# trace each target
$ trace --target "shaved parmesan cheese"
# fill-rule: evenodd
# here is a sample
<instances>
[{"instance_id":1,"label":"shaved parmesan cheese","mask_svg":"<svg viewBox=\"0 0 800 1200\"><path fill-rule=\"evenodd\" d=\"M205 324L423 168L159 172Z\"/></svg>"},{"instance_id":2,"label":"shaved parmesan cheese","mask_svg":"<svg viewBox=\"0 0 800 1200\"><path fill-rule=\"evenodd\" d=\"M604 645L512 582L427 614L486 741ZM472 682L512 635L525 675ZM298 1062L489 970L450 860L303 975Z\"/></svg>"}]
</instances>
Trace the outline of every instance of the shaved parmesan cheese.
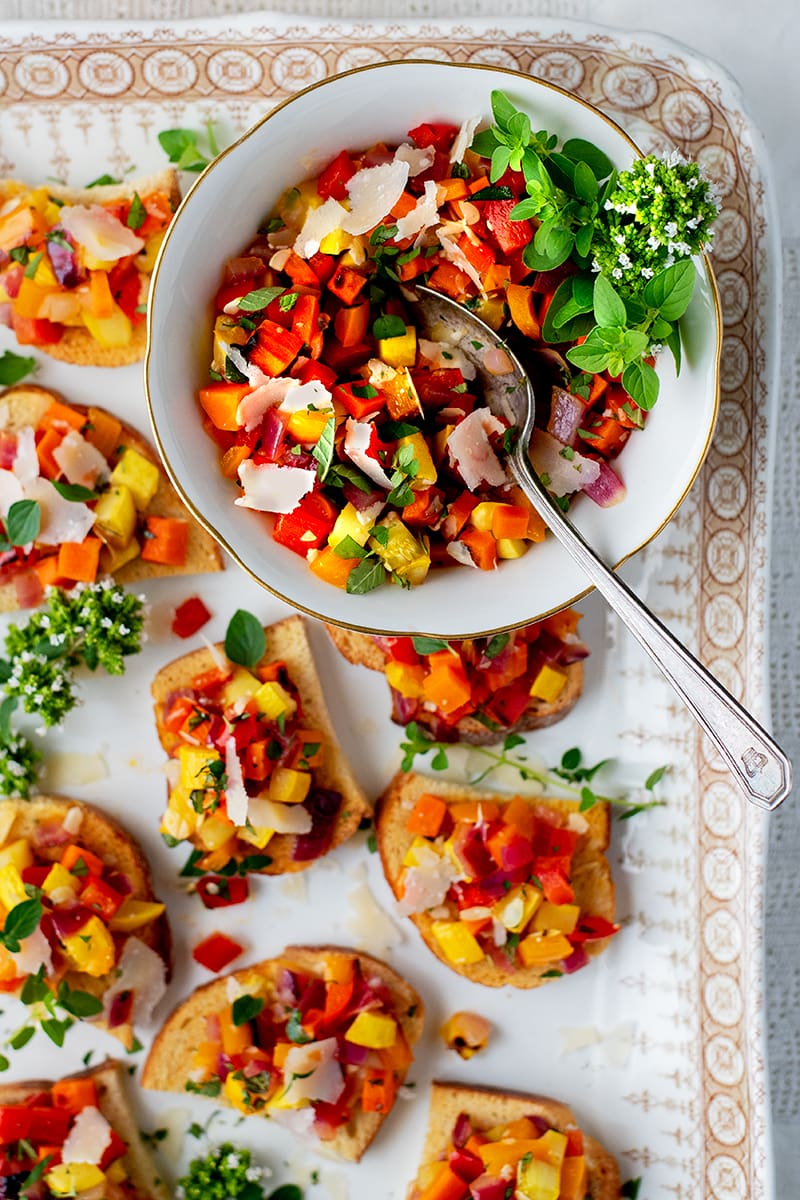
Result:
<instances>
[{"instance_id":1,"label":"shaved parmesan cheese","mask_svg":"<svg viewBox=\"0 0 800 1200\"><path fill-rule=\"evenodd\" d=\"M461 565L470 566L476 569L478 568L467 545L458 541L452 541L447 543L446 550L449 556Z\"/></svg>"},{"instance_id":2,"label":"shaved parmesan cheese","mask_svg":"<svg viewBox=\"0 0 800 1200\"><path fill-rule=\"evenodd\" d=\"M531 443L531 459L537 474L548 477L548 489L558 496L573 493L586 487L595 482L600 473L599 463L585 457L572 449L568 452L571 457L565 457L562 452L568 448L545 431L537 429Z\"/></svg>"},{"instance_id":3,"label":"shaved parmesan cheese","mask_svg":"<svg viewBox=\"0 0 800 1200\"><path fill-rule=\"evenodd\" d=\"M74 835L78 832L82 824L83 816L83 811L77 806L69 809L62 822L62 826L66 832ZM98 758L100 756L93 756Z\"/></svg>"},{"instance_id":4,"label":"shaved parmesan cheese","mask_svg":"<svg viewBox=\"0 0 800 1200\"><path fill-rule=\"evenodd\" d=\"M260 511L278 513L287 513L293 511L305 495L313 489L317 476L316 469L305 469L268 463L255 465L250 459L243 461L239 468L239 478L245 493L234 501L235 505Z\"/></svg>"},{"instance_id":5,"label":"shaved parmesan cheese","mask_svg":"<svg viewBox=\"0 0 800 1200\"><path fill-rule=\"evenodd\" d=\"M23 487L16 475L10 470L0 470L0 517L5 522L11 505L24 498Z\"/></svg>"},{"instance_id":6,"label":"shaved parmesan cheese","mask_svg":"<svg viewBox=\"0 0 800 1200\"><path fill-rule=\"evenodd\" d=\"M279 406L280 412L291 413L312 408L333 411L334 406L331 393L320 380L313 380L300 384L297 380L292 380L297 386L288 390Z\"/></svg>"},{"instance_id":7,"label":"shaved parmesan cheese","mask_svg":"<svg viewBox=\"0 0 800 1200\"><path fill-rule=\"evenodd\" d=\"M347 897L350 913L346 923L351 943L358 949L372 954L380 958L385 958L393 948L402 943L404 934L389 914L380 906L365 880L359 884L349 892Z\"/></svg>"},{"instance_id":8,"label":"shaved parmesan cheese","mask_svg":"<svg viewBox=\"0 0 800 1200\"><path fill-rule=\"evenodd\" d=\"M222 671L229 669L230 665L226 657L217 648L204 633L200 632L198 635L205 645L214 663L215 667Z\"/></svg>"},{"instance_id":9,"label":"shaved parmesan cheese","mask_svg":"<svg viewBox=\"0 0 800 1200\"><path fill-rule=\"evenodd\" d=\"M268 380L244 396L237 407L236 420L248 432L257 427L260 423L268 409L281 404L284 400L288 391L298 386L298 381L288 377L281 377Z\"/></svg>"},{"instance_id":10,"label":"shaved parmesan cheese","mask_svg":"<svg viewBox=\"0 0 800 1200\"><path fill-rule=\"evenodd\" d=\"M84 1163L96 1166L100 1163L106 1150L111 1145L112 1131L110 1124L99 1110L93 1106L88 1106L77 1112L61 1151L61 1161L66 1164L71 1163Z\"/></svg>"},{"instance_id":11,"label":"shaved parmesan cheese","mask_svg":"<svg viewBox=\"0 0 800 1200\"><path fill-rule=\"evenodd\" d=\"M20 950L11 954L19 976L36 974L40 968L44 968L44 974L49 975L52 970L52 954L50 944L41 929L37 928L34 932L20 941Z\"/></svg>"},{"instance_id":12,"label":"shaved parmesan cheese","mask_svg":"<svg viewBox=\"0 0 800 1200\"><path fill-rule=\"evenodd\" d=\"M134 996L130 1024L146 1024L151 1020L153 1012L166 991L166 970L164 962L158 953L133 935L125 941L114 981L104 996L104 1015L107 1020L115 997L124 991L132 991Z\"/></svg>"},{"instance_id":13,"label":"shaved parmesan cheese","mask_svg":"<svg viewBox=\"0 0 800 1200\"><path fill-rule=\"evenodd\" d=\"M432 146L420 149L405 143L399 146L395 153L395 160L407 163L409 168L408 175L412 178L422 173L432 166L435 158L435 151Z\"/></svg>"},{"instance_id":14,"label":"shaved parmesan cheese","mask_svg":"<svg viewBox=\"0 0 800 1200\"><path fill-rule=\"evenodd\" d=\"M309 1105L296 1109L283 1109L270 1107L270 1118L294 1134L302 1136L312 1135L315 1119L314 1109Z\"/></svg>"},{"instance_id":15,"label":"shaved parmesan cheese","mask_svg":"<svg viewBox=\"0 0 800 1200\"><path fill-rule=\"evenodd\" d=\"M39 462L36 452L34 431L32 427L26 426L18 432L15 456L11 470L24 488L38 477L40 473Z\"/></svg>"},{"instance_id":16,"label":"shaved parmesan cheese","mask_svg":"<svg viewBox=\"0 0 800 1200\"><path fill-rule=\"evenodd\" d=\"M225 757L226 779L225 791L227 815L236 827L242 827L246 825L248 817L248 797L245 789L242 768L236 746L235 740L232 736L225 745Z\"/></svg>"},{"instance_id":17,"label":"shaved parmesan cheese","mask_svg":"<svg viewBox=\"0 0 800 1200\"><path fill-rule=\"evenodd\" d=\"M271 377L267 375L255 364L249 363L244 357L240 350L229 344L226 354L238 371L246 377L251 387L256 388L271 381Z\"/></svg>"},{"instance_id":18,"label":"shaved parmesan cheese","mask_svg":"<svg viewBox=\"0 0 800 1200\"><path fill-rule=\"evenodd\" d=\"M119 259L136 253L144 247L144 241L110 212L99 205L81 206L64 205L59 212L59 222L70 236L92 257L103 262L115 262Z\"/></svg>"},{"instance_id":19,"label":"shaved parmesan cheese","mask_svg":"<svg viewBox=\"0 0 800 1200\"><path fill-rule=\"evenodd\" d=\"M478 288L482 295L486 295L480 273L469 260L457 243L441 230L437 230L437 235L444 257L467 275Z\"/></svg>"},{"instance_id":20,"label":"shaved parmesan cheese","mask_svg":"<svg viewBox=\"0 0 800 1200\"><path fill-rule=\"evenodd\" d=\"M461 126L452 145L450 156L450 163L461 162L467 149L471 146L476 131L483 117L478 115L466 119Z\"/></svg>"},{"instance_id":21,"label":"shaved parmesan cheese","mask_svg":"<svg viewBox=\"0 0 800 1200\"><path fill-rule=\"evenodd\" d=\"M476 409L457 425L448 438L447 447L450 459L469 490L474 490L484 483L491 486L501 486L507 482L506 472L489 443L489 433L502 433L505 427L501 421L486 409Z\"/></svg>"},{"instance_id":22,"label":"shaved parmesan cheese","mask_svg":"<svg viewBox=\"0 0 800 1200\"><path fill-rule=\"evenodd\" d=\"M333 197L329 197L320 207L309 209L302 228L294 243L294 249L297 254L306 259L311 257L318 252L323 238L338 229L347 228L344 223L349 214L345 208ZM385 208L379 215L375 222L365 225L365 229L371 228L387 210ZM350 232L363 232L360 230L350 230Z\"/></svg>"},{"instance_id":23,"label":"shaved parmesan cheese","mask_svg":"<svg viewBox=\"0 0 800 1200\"><path fill-rule=\"evenodd\" d=\"M298 1107L312 1101L335 1103L344 1091L344 1078L341 1067L335 1056L339 1042L334 1037L300 1046L293 1046L287 1053L283 1070L284 1076L289 1082L280 1102L290 1107Z\"/></svg>"},{"instance_id":24,"label":"shaved parmesan cheese","mask_svg":"<svg viewBox=\"0 0 800 1200\"><path fill-rule=\"evenodd\" d=\"M291 834L305 834L310 832L312 827L312 816L301 804L284 804L274 802L262 797L249 799L249 819L251 824L257 828L272 828L276 833Z\"/></svg>"},{"instance_id":25,"label":"shaved parmesan cheese","mask_svg":"<svg viewBox=\"0 0 800 1200\"><path fill-rule=\"evenodd\" d=\"M26 498L39 502L41 513L41 521L40 530L36 540L41 544L58 546L65 542L82 542L94 524L96 514L83 502L68 501L59 494L51 482L44 478L37 478L25 487Z\"/></svg>"},{"instance_id":26,"label":"shaved parmesan cheese","mask_svg":"<svg viewBox=\"0 0 800 1200\"><path fill-rule=\"evenodd\" d=\"M423 196L417 200L416 206L404 216L397 220L397 237L401 239L414 236L421 231L436 224L438 219L437 188L435 181L425 181Z\"/></svg>"},{"instance_id":27,"label":"shaved parmesan cheese","mask_svg":"<svg viewBox=\"0 0 800 1200\"><path fill-rule=\"evenodd\" d=\"M403 876L403 895L398 906L401 915L406 916L416 913L420 913L443 904L450 886L463 876L449 855L440 855L429 846L415 848L415 865L407 867Z\"/></svg>"},{"instance_id":28,"label":"shaved parmesan cheese","mask_svg":"<svg viewBox=\"0 0 800 1200\"><path fill-rule=\"evenodd\" d=\"M346 431L344 445L344 451L354 464L369 478L380 487L390 490L392 485L389 477L378 461L367 452L371 443L374 427L370 422L360 422L349 416L346 425Z\"/></svg>"},{"instance_id":29,"label":"shaved parmesan cheese","mask_svg":"<svg viewBox=\"0 0 800 1200\"><path fill-rule=\"evenodd\" d=\"M70 483L93 489L100 478L105 478L108 474L108 464L104 455L76 430L72 429L65 435L60 443L53 451L53 457Z\"/></svg>"},{"instance_id":30,"label":"shaved parmesan cheese","mask_svg":"<svg viewBox=\"0 0 800 1200\"><path fill-rule=\"evenodd\" d=\"M340 225L344 231L356 235L364 233L376 226L395 205L404 191L409 173L409 163L398 160L359 170L346 184L350 200L350 212L346 214Z\"/></svg>"},{"instance_id":31,"label":"shaved parmesan cheese","mask_svg":"<svg viewBox=\"0 0 800 1200\"><path fill-rule=\"evenodd\" d=\"M272 255L269 261L270 268L276 270L282 270L290 259L292 251L290 246L280 248Z\"/></svg>"}]
</instances>

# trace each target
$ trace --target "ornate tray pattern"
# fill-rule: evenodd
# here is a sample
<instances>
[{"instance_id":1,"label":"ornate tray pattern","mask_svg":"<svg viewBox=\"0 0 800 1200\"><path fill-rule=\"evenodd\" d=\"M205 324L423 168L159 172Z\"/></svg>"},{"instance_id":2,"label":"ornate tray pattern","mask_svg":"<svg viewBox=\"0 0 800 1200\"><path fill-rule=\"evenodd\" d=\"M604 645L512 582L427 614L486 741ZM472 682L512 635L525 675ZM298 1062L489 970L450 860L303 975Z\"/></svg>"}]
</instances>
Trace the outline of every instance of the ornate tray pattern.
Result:
<instances>
[{"instance_id":1,"label":"ornate tray pattern","mask_svg":"<svg viewBox=\"0 0 800 1200\"><path fill-rule=\"evenodd\" d=\"M272 102L332 73L387 59L420 58L487 63L530 72L577 93L611 113L646 150L676 147L701 163L724 197L713 257L722 299L725 325L720 419L709 457L694 491L666 532L631 568L653 605L732 691L757 711L764 711L766 492L768 481L768 403L775 364L770 198L756 139L733 86L717 68L664 40L542 22L537 28L450 25L408 26L263 25L245 17L199 25L108 27L96 34L55 26L35 31L7 24L0 38L0 173L63 177L77 183L97 166L120 173L159 161L152 151L158 129L213 120L237 135ZM761 934L764 843L764 819L740 800L717 757L640 657L614 641L627 695L621 743L670 757L673 767L669 809L655 820L655 833L633 828L621 846L621 868L648 876L647 906L631 883L630 934L659 947L634 970L630 951L620 980L624 1009L641 1013L632 1051L650 1071L650 1084L625 1090L615 1147L647 1182L647 1196L741 1200L769 1196L767 1105L763 1056ZM657 700L645 716L635 696L645 689ZM658 1009L654 1033L645 1015Z\"/></svg>"}]
</instances>

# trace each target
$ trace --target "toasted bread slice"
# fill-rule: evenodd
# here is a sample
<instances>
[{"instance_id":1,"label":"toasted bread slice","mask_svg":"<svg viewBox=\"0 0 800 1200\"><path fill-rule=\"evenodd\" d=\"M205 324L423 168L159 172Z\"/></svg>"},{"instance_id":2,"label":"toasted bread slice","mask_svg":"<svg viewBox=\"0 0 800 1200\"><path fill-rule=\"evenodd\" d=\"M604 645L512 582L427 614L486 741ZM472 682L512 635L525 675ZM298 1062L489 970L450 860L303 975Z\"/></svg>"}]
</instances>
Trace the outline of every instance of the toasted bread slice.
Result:
<instances>
[{"instance_id":1,"label":"toasted bread slice","mask_svg":"<svg viewBox=\"0 0 800 1200\"><path fill-rule=\"evenodd\" d=\"M169 1194L142 1139L124 1084L125 1066L114 1060L107 1060L93 1068L65 1077L69 1079L93 1079L98 1095L98 1107L115 1132L127 1143L128 1149L120 1160L138 1194L151 1200L169 1200ZM25 1082L0 1084L0 1105L20 1104L53 1085L51 1080L34 1080Z\"/></svg>"},{"instance_id":2,"label":"toasted bread slice","mask_svg":"<svg viewBox=\"0 0 800 1200\"><path fill-rule=\"evenodd\" d=\"M490 800L502 807L511 797L410 773L396 775L378 801L375 820L377 841L384 872L396 898L400 899L400 882L404 859L414 836L407 830L407 819L422 794L435 794L449 803L466 800ZM609 844L610 820L608 803L599 802L582 814L588 824L578 843L574 855L571 881L580 910L613 921L615 891L609 865L604 853ZM445 958L432 931L433 919L426 912L410 916L428 947L451 969L475 982L494 987L510 985L520 988L533 988L552 981L547 976L553 965L519 966L508 972L499 969L488 957L474 964L457 964ZM565 815L578 812L578 802L553 798L531 797L530 802L535 809L555 811ZM599 954L607 946L609 938L587 942L585 948L590 957Z\"/></svg>"},{"instance_id":3,"label":"toasted bread slice","mask_svg":"<svg viewBox=\"0 0 800 1200\"><path fill-rule=\"evenodd\" d=\"M143 322L133 326L132 337L129 343L123 346L104 346L98 343L85 327L67 327L56 344L36 346L36 350L62 361L83 366L113 367L127 365L142 360L146 347L146 327ZM161 171L120 184L102 185L92 188L76 188L54 183L47 183L47 192L55 199L69 205L100 205L131 200L135 192L144 197L156 191L168 194L173 211L179 206L181 197L177 173L171 166ZM20 188L17 181L2 179L0 183L0 197L10 188Z\"/></svg>"},{"instance_id":4,"label":"toasted bread slice","mask_svg":"<svg viewBox=\"0 0 800 1200\"><path fill-rule=\"evenodd\" d=\"M192 575L223 570L223 559L217 543L188 513L169 480L157 455L147 440L129 425L124 423L118 446L132 448L160 468L158 489L147 511L153 515L189 519L188 545L185 563L179 566L153 563L137 558L122 566L114 575L119 584L132 584L145 579L179 575ZM54 400L63 403L88 417L88 407L67 400L57 392L26 383L7 389L0 397L0 429L13 433L27 426L35 426L45 411ZM0 612L15 611L19 607L13 580L0 584Z\"/></svg>"},{"instance_id":5,"label":"toasted bread slice","mask_svg":"<svg viewBox=\"0 0 800 1200\"><path fill-rule=\"evenodd\" d=\"M490 729L472 716L462 717L454 727L455 740L475 745L490 745L502 740L509 732L522 732L547 727L563 719L574 707L582 693L584 674L582 662L576 662L562 668L567 673L567 681L557 699L551 703L532 697L522 716L512 725ZM377 671L384 671L387 658L372 636L352 630L327 624L326 629L335 646L349 662ZM434 714L420 709L413 719L418 725L428 728L435 726L438 730L441 723ZM392 719L399 724L405 724L392 712Z\"/></svg>"},{"instance_id":6,"label":"toasted bread slice","mask_svg":"<svg viewBox=\"0 0 800 1200\"><path fill-rule=\"evenodd\" d=\"M322 690L302 617L292 616L265 628L267 642L263 663L282 659L301 697L304 716L310 728L321 730L325 734L326 754L320 767L313 769L316 785L341 792L343 802L335 827L330 851L354 835L363 818L371 815L371 806L340 749ZM211 651L202 649L177 659L160 670L152 683L157 731L162 746L169 755L174 752L179 742L178 736L166 729L163 723L164 703L171 693L188 686L194 676L215 666ZM273 862L260 873L275 875L304 870L316 860L293 862L294 834L276 834L268 843L268 853ZM224 655L224 646L221 642L216 649Z\"/></svg>"},{"instance_id":7,"label":"toasted bread slice","mask_svg":"<svg viewBox=\"0 0 800 1200\"><path fill-rule=\"evenodd\" d=\"M150 867L138 844L124 828L105 813L90 804L58 796L40 795L29 801L10 799L3 800L3 817L13 810L14 816L5 840L24 838L36 842L44 826L61 826L67 813L76 807L82 814L82 820L73 840L102 859L103 863L126 876L131 886L130 899L155 901ZM167 978L171 975L172 947L169 923L165 912L161 917L143 926L132 935L156 952L165 964ZM65 977L70 986L101 998L116 979L115 973L98 978L76 971L68 971ZM135 1043L134 1030L130 1023L110 1027L101 1019L92 1019L92 1024L112 1034L128 1049ZM54 861L59 861L65 844L61 842L50 847L37 846L37 856ZM116 940L120 945L125 939L125 935L116 934Z\"/></svg>"},{"instance_id":8,"label":"toasted bread slice","mask_svg":"<svg viewBox=\"0 0 800 1200\"><path fill-rule=\"evenodd\" d=\"M544 1097L434 1081L432 1085L428 1127L422 1154L422 1163L426 1164L437 1160L447 1150L455 1122L461 1113L466 1113L477 1130L485 1130L531 1116L541 1117L560 1132L577 1129L578 1124L571 1109L563 1103ZM592 1200L621 1200L621 1185L619 1170L615 1160L595 1138L583 1133L583 1144L588 1176L588 1194ZM415 1192L413 1185L409 1191L409 1200L413 1200Z\"/></svg>"},{"instance_id":9,"label":"toasted bread slice","mask_svg":"<svg viewBox=\"0 0 800 1200\"><path fill-rule=\"evenodd\" d=\"M255 986L255 980L275 986L282 970L294 967L305 973L322 975L324 955L352 952L339 947L327 946L298 947L290 945L282 955L236 971L199 988L172 1013L155 1039L142 1072L141 1080L143 1087L167 1092L183 1092L189 1079L194 1048L206 1039L206 1018L221 1010L229 1001L228 979L232 979L246 991ZM421 998L412 987L385 963L365 954L355 954L363 974L378 977L387 986L395 1002L395 1014L406 1039L412 1048L421 1035L424 1019L424 1008ZM388 1114L360 1112L324 1144L343 1158L358 1162L376 1135ZM224 1095L215 1099L215 1103L225 1103Z\"/></svg>"}]
</instances>

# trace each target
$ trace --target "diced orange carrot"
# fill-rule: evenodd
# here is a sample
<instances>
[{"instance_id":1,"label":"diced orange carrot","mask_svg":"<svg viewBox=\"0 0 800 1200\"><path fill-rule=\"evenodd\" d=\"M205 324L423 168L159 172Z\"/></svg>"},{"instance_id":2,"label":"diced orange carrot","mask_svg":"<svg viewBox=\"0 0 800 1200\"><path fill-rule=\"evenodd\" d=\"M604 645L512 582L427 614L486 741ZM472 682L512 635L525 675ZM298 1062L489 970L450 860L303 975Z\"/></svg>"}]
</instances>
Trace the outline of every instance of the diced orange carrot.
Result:
<instances>
[{"instance_id":1,"label":"diced orange carrot","mask_svg":"<svg viewBox=\"0 0 800 1200\"><path fill-rule=\"evenodd\" d=\"M160 564L181 566L185 563L188 546L189 524L186 519L166 517L151 516L146 518L146 531L141 556L143 560Z\"/></svg>"},{"instance_id":2,"label":"diced orange carrot","mask_svg":"<svg viewBox=\"0 0 800 1200\"><path fill-rule=\"evenodd\" d=\"M593 374L589 392L589 404L592 404L605 392L609 385L608 381L603 375L597 374Z\"/></svg>"},{"instance_id":3,"label":"diced orange carrot","mask_svg":"<svg viewBox=\"0 0 800 1200\"><path fill-rule=\"evenodd\" d=\"M434 838L438 835L447 813L447 804L441 798L431 794L424 794L417 802L407 820L406 826L409 832L425 837Z\"/></svg>"},{"instance_id":4,"label":"diced orange carrot","mask_svg":"<svg viewBox=\"0 0 800 1200\"><path fill-rule=\"evenodd\" d=\"M199 399L202 407L216 428L233 432L238 431L240 425L236 417L236 411L241 400L250 389L250 384L236 384L219 382L199 390Z\"/></svg>"},{"instance_id":5,"label":"diced orange carrot","mask_svg":"<svg viewBox=\"0 0 800 1200\"><path fill-rule=\"evenodd\" d=\"M396 1084L393 1072L368 1068L362 1091L362 1108L364 1112L377 1112L385 1114L389 1112L394 1103L396 1092Z\"/></svg>"},{"instance_id":6,"label":"diced orange carrot","mask_svg":"<svg viewBox=\"0 0 800 1200\"><path fill-rule=\"evenodd\" d=\"M445 714L452 712L469 702L471 698L471 687L463 666L455 657L451 655L451 663L438 665L432 669L423 683L423 697Z\"/></svg>"},{"instance_id":7,"label":"diced orange carrot","mask_svg":"<svg viewBox=\"0 0 800 1200\"><path fill-rule=\"evenodd\" d=\"M539 341L541 337L541 329L534 308L534 294L532 288L516 283L510 283L507 289L506 296L512 320L519 330L526 336Z\"/></svg>"},{"instance_id":8,"label":"diced orange carrot","mask_svg":"<svg viewBox=\"0 0 800 1200\"><path fill-rule=\"evenodd\" d=\"M519 539L526 538L528 527L528 513L524 506L501 504L492 512L492 535L497 539Z\"/></svg>"},{"instance_id":9,"label":"diced orange carrot","mask_svg":"<svg viewBox=\"0 0 800 1200\"><path fill-rule=\"evenodd\" d=\"M498 818L500 811L499 806L493 801L479 800L469 800L455 803L450 806L450 813L454 821L468 821L474 823L481 819L485 821L493 821Z\"/></svg>"},{"instance_id":10,"label":"diced orange carrot","mask_svg":"<svg viewBox=\"0 0 800 1200\"><path fill-rule=\"evenodd\" d=\"M96 318L101 319L109 317L114 313L114 299L110 288L107 271L101 270L91 270L89 274L89 294L91 315Z\"/></svg>"},{"instance_id":11,"label":"diced orange carrot","mask_svg":"<svg viewBox=\"0 0 800 1200\"><path fill-rule=\"evenodd\" d=\"M490 186L490 180L484 175L470 181L468 191L473 195L481 191Z\"/></svg>"},{"instance_id":12,"label":"diced orange carrot","mask_svg":"<svg viewBox=\"0 0 800 1200\"><path fill-rule=\"evenodd\" d=\"M525 537L534 542L543 542L546 534L546 525L535 509L528 498L522 490L516 486L510 489L509 496L513 503L526 509L528 516L528 528Z\"/></svg>"},{"instance_id":13,"label":"diced orange carrot","mask_svg":"<svg viewBox=\"0 0 800 1200\"><path fill-rule=\"evenodd\" d=\"M487 268L484 278L484 286L487 293L505 288L509 284L510 276L510 268L507 264L493 263Z\"/></svg>"},{"instance_id":14,"label":"diced orange carrot","mask_svg":"<svg viewBox=\"0 0 800 1200\"><path fill-rule=\"evenodd\" d=\"M535 830L535 815L532 805L518 796L512 798L503 810L503 819L506 824L512 826L520 833L527 837L532 837Z\"/></svg>"},{"instance_id":15,"label":"diced orange carrot","mask_svg":"<svg viewBox=\"0 0 800 1200\"><path fill-rule=\"evenodd\" d=\"M439 1172L430 1183L418 1195L418 1200L462 1200L469 1195L469 1188L463 1179L454 1172L446 1162L441 1162Z\"/></svg>"},{"instance_id":16,"label":"diced orange carrot","mask_svg":"<svg viewBox=\"0 0 800 1200\"><path fill-rule=\"evenodd\" d=\"M119 444L122 431L121 422L103 410L90 406L88 410L88 421L84 428L84 436L96 449L108 459Z\"/></svg>"},{"instance_id":17,"label":"diced orange carrot","mask_svg":"<svg viewBox=\"0 0 800 1200\"><path fill-rule=\"evenodd\" d=\"M58 565L58 553L54 553L39 560L33 565L43 588L62 586L69 581L60 573Z\"/></svg>"},{"instance_id":18,"label":"diced orange carrot","mask_svg":"<svg viewBox=\"0 0 800 1200\"><path fill-rule=\"evenodd\" d=\"M497 542L491 533L474 528L468 528L461 533L459 541L467 545L475 563L478 568L485 571L493 570L497 564Z\"/></svg>"},{"instance_id":19,"label":"diced orange carrot","mask_svg":"<svg viewBox=\"0 0 800 1200\"><path fill-rule=\"evenodd\" d=\"M417 198L409 193L404 191L398 200L390 211L392 216L398 219L406 215L417 206Z\"/></svg>"},{"instance_id":20,"label":"diced orange carrot","mask_svg":"<svg viewBox=\"0 0 800 1200\"><path fill-rule=\"evenodd\" d=\"M96 579L102 542L98 537L88 536L81 543L71 542L62 543L59 547L57 569L59 574L68 579L78 582L92 582Z\"/></svg>"},{"instance_id":21,"label":"diced orange carrot","mask_svg":"<svg viewBox=\"0 0 800 1200\"><path fill-rule=\"evenodd\" d=\"M366 338L369 326L370 306L368 300L354 306L342 308L336 315L334 322L334 332L342 346L349 347L358 344Z\"/></svg>"},{"instance_id":22,"label":"diced orange carrot","mask_svg":"<svg viewBox=\"0 0 800 1200\"><path fill-rule=\"evenodd\" d=\"M546 618L542 623L543 627L554 636L562 640L567 636L577 632L577 628L583 614L571 608L567 608Z\"/></svg>"},{"instance_id":23,"label":"diced orange carrot","mask_svg":"<svg viewBox=\"0 0 800 1200\"><path fill-rule=\"evenodd\" d=\"M455 299L459 299L463 297L471 283L470 277L451 263L443 261L433 272L429 281L431 287L448 295Z\"/></svg>"},{"instance_id":24,"label":"diced orange carrot","mask_svg":"<svg viewBox=\"0 0 800 1200\"><path fill-rule=\"evenodd\" d=\"M339 266L327 285L329 290L346 305L353 305L367 281L366 275L345 267Z\"/></svg>"},{"instance_id":25,"label":"diced orange carrot","mask_svg":"<svg viewBox=\"0 0 800 1200\"><path fill-rule=\"evenodd\" d=\"M66 430L65 426L80 431L84 425L85 419L83 415L69 406L57 401L53 401L39 418L38 429L46 430L54 426L63 434Z\"/></svg>"},{"instance_id":26,"label":"diced orange carrot","mask_svg":"<svg viewBox=\"0 0 800 1200\"><path fill-rule=\"evenodd\" d=\"M470 191L466 181L459 177L452 178L441 180L437 183L437 193L440 198L440 203L462 199L467 197L470 193Z\"/></svg>"},{"instance_id":27,"label":"diced orange carrot","mask_svg":"<svg viewBox=\"0 0 800 1200\"><path fill-rule=\"evenodd\" d=\"M62 852L60 862L68 871L72 871L81 859L84 865L90 875L102 876L104 867L103 861L96 855L79 844L69 843Z\"/></svg>"},{"instance_id":28,"label":"diced orange carrot","mask_svg":"<svg viewBox=\"0 0 800 1200\"><path fill-rule=\"evenodd\" d=\"M50 479L56 479L61 473L61 469L53 456L53 452L61 443L63 435L58 429L51 427L46 429L36 446L36 450L40 467L40 472Z\"/></svg>"},{"instance_id":29,"label":"diced orange carrot","mask_svg":"<svg viewBox=\"0 0 800 1200\"><path fill-rule=\"evenodd\" d=\"M90 1078L66 1078L54 1083L51 1088L51 1095L55 1107L67 1109L71 1112L79 1113L84 1107L97 1107L97 1089L94 1080Z\"/></svg>"}]
</instances>

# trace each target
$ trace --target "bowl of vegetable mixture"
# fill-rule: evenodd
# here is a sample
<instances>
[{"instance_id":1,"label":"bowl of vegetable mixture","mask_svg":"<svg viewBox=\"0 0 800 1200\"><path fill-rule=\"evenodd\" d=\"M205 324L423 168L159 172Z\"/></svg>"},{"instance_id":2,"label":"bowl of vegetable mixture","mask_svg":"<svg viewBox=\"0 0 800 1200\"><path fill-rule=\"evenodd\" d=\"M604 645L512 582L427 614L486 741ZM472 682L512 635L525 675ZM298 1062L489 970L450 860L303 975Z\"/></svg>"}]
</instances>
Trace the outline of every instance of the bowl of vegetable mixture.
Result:
<instances>
[{"instance_id":1,"label":"bowl of vegetable mixture","mask_svg":"<svg viewBox=\"0 0 800 1200\"><path fill-rule=\"evenodd\" d=\"M694 163L644 156L614 122L586 102L544 81L490 67L404 61L356 70L308 88L272 111L212 163L190 191L167 232L151 290L146 382L152 424L167 469L188 507L247 572L294 607L329 621L366 631L463 638L530 623L577 600L587 589L580 571L550 535L508 473L505 459L518 431L487 407L480 381L510 373L509 347L535 379L538 418L531 459L549 490L606 560L617 565L650 541L678 510L705 458L717 414L721 331L717 293L706 256L717 206L712 187ZM421 285L448 296L485 322L486 343L454 326L421 328L410 290Z\"/></svg>"}]
</instances>

